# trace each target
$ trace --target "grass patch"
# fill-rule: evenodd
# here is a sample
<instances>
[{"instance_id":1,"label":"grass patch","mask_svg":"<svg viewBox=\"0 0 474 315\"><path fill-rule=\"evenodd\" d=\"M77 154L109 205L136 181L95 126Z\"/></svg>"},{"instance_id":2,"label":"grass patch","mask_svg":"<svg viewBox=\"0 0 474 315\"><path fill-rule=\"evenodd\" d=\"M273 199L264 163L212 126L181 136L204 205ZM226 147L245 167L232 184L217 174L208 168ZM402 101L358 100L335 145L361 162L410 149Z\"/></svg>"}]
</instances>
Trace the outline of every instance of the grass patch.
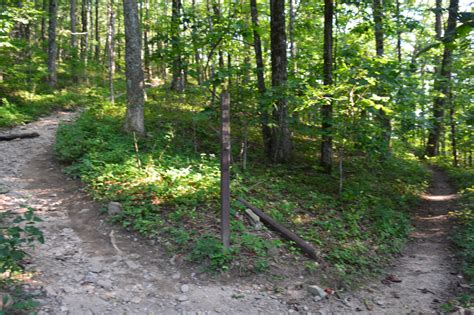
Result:
<instances>
[{"instance_id":1,"label":"grass patch","mask_svg":"<svg viewBox=\"0 0 474 315\"><path fill-rule=\"evenodd\" d=\"M69 165L66 171L79 177L87 184L92 195L102 201L121 201L125 211L114 219L124 226L148 236L157 238L174 253L190 253L187 258L215 270L237 270L244 273L264 271L268 268L272 252L279 251L314 273L315 265L297 255L298 250L271 233L255 230L248 225L241 206L233 200L232 207L232 249L223 253L219 239L219 146L218 119L214 110L210 110L203 90L195 89L179 96L159 88L150 90L145 115L148 133L147 137L138 139L136 152L133 136L122 133L121 128L125 111L124 105L97 102L74 123L59 128L55 151L58 159ZM242 196L297 233L317 248L321 254L320 266L348 281L357 273L374 271L390 254L400 249L410 228L409 216L406 210L416 202L419 193L426 188L427 172L412 155L397 153L382 163L363 156L348 157L345 163L344 193L338 195L338 174L324 175L314 168L314 150L310 150L291 165L268 166L264 161L257 127L247 126L246 117L236 112L232 118L232 191L235 196ZM240 163L240 145L247 133L249 145L248 169L242 170ZM297 144L307 148L314 145L315 138L306 141Z\"/></svg>"}]
</instances>

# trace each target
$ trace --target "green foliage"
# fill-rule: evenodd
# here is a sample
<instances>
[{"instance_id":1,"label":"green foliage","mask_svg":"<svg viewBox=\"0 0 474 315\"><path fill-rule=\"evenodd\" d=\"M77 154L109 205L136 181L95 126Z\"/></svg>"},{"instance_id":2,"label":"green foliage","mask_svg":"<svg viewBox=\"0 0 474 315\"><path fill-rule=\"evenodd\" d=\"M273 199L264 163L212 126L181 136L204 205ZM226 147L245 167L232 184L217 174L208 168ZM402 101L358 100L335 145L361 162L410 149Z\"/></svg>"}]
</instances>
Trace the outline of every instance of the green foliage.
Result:
<instances>
[{"instance_id":1,"label":"green foliage","mask_svg":"<svg viewBox=\"0 0 474 315\"><path fill-rule=\"evenodd\" d=\"M21 274L23 269L22 264L23 259L27 256L27 249L34 246L36 242L44 243L43 232L35 225L42 220L34 214L34 210L28 207L26 212L19 214L9 211L5 212L0 215L0 272L2 275L0 279L0 287L3 293L0 296L3 297L3 306L0 310L0 314L16 314L17 312L32 311L39 305L31 297L20 288L15 285L18 283L17 276Z\"/></svg>"},{"instance_id":2,"label":"green foliage","mask_svg":"<svg viewBox=\"0 0 474 315\"><path fill-rule=\"evenodd\" d=\"M10 212L3 213L0 219L0 247L0 273L11 272L16 272L21 270L20 261L26 256L25 247L31 246L36 242L44 243L43 233L35 226L36 223L41 221L39 217L35 216L33 208L28 208L28 210L23 214L14 215Z\"/></svg>"},{"instance_id":3,"label":"green foliage","mask_svg":"<svg viewBox=\"0 0 474 315\"><path fill-rule=\"evenodd\" d=\"M86 182L91 193L98 199L120 201L125 211L113 220L148 236L156 236L165 241L172 252L190 253L189 260L206 265L212 270L227 270L241 266L258 272L268 269L270 248L280 247L280 241L261 234L246 226L239 213L243 208L233 201L231 251L224 253L218 237L219 181L219 164L215 154L218 150L217 120L199 118L209 114L197 88L184 95L171 94L162 89L152 89L149 93L146 115L149 133L147 137L138 139L136 152L134 137L121 132L124 110L122 104L95 103L72 124L60 126L55 148L58 159L69 164L68 171ZM388 255L400 249L409 230L408 216L404 211L413 205L418 195L426 186L427 173L410 153L394 152L393 157L381 162L375 158L351 156L344 163L345 175L343 193L338 195L339 177L321 174L305 162L306 156L302 156L300 166L281 166L268 172L267 167L261 160L262 151L254 150L249 155L250 171L241 171L236 163L233 167L232 190L235 195L244 196L257 206L319 248L323 257L346 278L355 273L370 271ZM236 116L232 122L234 141L238 143L244 134L241 128L245 116ZM257 142L258 132L249 126L248 133L251 142ZM282 248L299 256L299 252L290 245ZM234 146L233 155L238 156L239 152Z\"/></svg>"}]
</instances>

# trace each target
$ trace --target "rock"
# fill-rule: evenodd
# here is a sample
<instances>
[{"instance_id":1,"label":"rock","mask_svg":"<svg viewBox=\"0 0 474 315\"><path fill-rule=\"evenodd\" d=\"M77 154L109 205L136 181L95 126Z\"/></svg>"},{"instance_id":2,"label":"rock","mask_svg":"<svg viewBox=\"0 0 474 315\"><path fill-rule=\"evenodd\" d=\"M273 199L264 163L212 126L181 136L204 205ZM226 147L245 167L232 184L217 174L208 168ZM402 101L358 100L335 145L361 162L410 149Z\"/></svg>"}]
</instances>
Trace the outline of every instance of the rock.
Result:
<instances>
[{"instance_id":1,"label":"rock","mask_svg":"<svg viewBox=\"0 0 474 315\"><path fill-rule=\"evenodd\" d=\"M112 281L108 279L100 279L96 281L97 285L105 289L111 289L112 287Z\"/></svg>"},{"instance_id":2,"label":"rock","mask_svg":"<svg viewBox=\"0 0 474 315\"><path fill-rule=\"evenodd\" d=\"M323 298L327 296L327 294L323 289L316 285L309 285L307 288L308 292L312 294L313 296L317 296L318 297Z\"/></svg>"},{"instance_id":3,"label":"rock","mask_svg":"<svg viewBox=\"0 0 474 315\"><path fill-rule=\"evenodd\" d=\"M49 286L46 286L44 289L47 295L47 296L52 297L56 296L57 294L53 287Z\"/></svg>"},{"instance_id":4,"label":"rock","mask_svg":"<svg viewBox=\"0 0 474 315\"><path fill-rule=\"evenodd\" d=\"M90 209L85 208L83 209L82 209L78 212L81 214L86 213L90 211Z\"/></svg>"},{"instance_id":5,"label":"rock","mask_svg":"<svg viewBox=\"0 0 474 315\"><path fill-rule=\"evenodd\" d=\"M262 224L259 217L250 209L246 209L245 212L249 218L250 222L254 227L256 230L260 230L262 228Z\"/></svg>"},{"instance_id":6,"label":"rock","mask_svg":"<svg viewBox=\"0 0 474 315\"><path fill-rule=\"evenodd\" d=\"M10 191L8 187L4 184L0 184L0 194L5 194L9 192Z\"/></svg>"},{"instance_id":7,"label":"rock","mask_svg":"<svg viewBox=\"0 0 474 315\"><path fill-rule=\"evenodd\" d=\"M179 296L177 299L179 302L183 302L188 300L189 299L188 296L184 295Z\"/></svg>"},{"instance_id":8,"label":"rock","mask_svg":"<svg viewBox=\"0 0 474 315\"><path fill-rule=\"evenodd\" d=\"M131 260L126 260L125 263L129 268L135 270L140 268L140 265Z\"/></svg>"},{"instance_id":9,"label":"rock","mask_svg":"<svg viewBox=\"0 0 474 315\"><path fill-rule=\"evenodd\" d=\"M102 263L101 265L100 263L95 261L91 261L90 264L90 266L89 270L94 273L100 273L103 269Z\"/></svg>"},{"instance_id":10,"label":"rock","mask_svg":"<svg viewBox=\"0 0 474 315\"><path fill-rule=\"evenodd\" d=\"M109 202L108 207L107 205L108 213L109 215L113 216L121 214L123 211L123 209L121 203L117 202Z\"/></svg>"},{"instance_id":11,"label":"rock","mask_svg":"<svg viewBox=\"0 0 474 315\"><path fill-rule=\"evenodd\" d=\"M182 293L187 293L190 289L189 285L185 284L181 285L180 289Z\"/></svg>"},{"instance_id":12,"label":"rock","mask_svg":"<svg viewBox=\"0 0 474 315\"><path fill-rule=\"evenodd\" d=\"M174 280L178 280L182 277L181 276L180 272L178 272L174 274L173 273L172 278Z\"/></svg>"}]
</instances>

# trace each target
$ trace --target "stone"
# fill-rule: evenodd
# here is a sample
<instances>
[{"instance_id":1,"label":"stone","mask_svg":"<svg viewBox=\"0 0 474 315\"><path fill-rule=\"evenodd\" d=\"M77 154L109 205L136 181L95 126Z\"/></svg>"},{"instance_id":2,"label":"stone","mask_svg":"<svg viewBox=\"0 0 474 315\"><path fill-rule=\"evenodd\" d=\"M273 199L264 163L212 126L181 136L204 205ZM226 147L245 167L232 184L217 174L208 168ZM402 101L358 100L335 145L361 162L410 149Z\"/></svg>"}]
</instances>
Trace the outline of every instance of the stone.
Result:
<instances>
[{"instance_id":1,"label":"stone","mask_svg":"<svg viewBox=\"0 0 474 315\"><path fill-rule=\"evenodd\" d=\"M316 285L309 285L307 288L308 292L312 294L313 296L317 296L318 297L323 298L327 296L327 294L323 289Z\"/></svg>"},{"instance_id":2,"label":"stone","mask_svg":"<svg viewBox=\"0 0 474 315\"><path fill-rule=\"evenodd\" d=\"M123 209L121 203L117 202L109 202L108 207L107 205L108 213L111 217L112 216L118 215L122 213L123 211Z\"/></svg>"},{"instance_id":3,"label":"stone","mask_svg":"<svg viewBox=\"0 0 474 315\"><path fill-rule=\"evenodd\" d=\"M246 209L245 212L246 214L249 218L250 222L254 227L256 230L260 230L262 228L262 224L259 217L250 209Z\"/></svg>"},{"instance_id":4,"label":"stone","mask_svg":"<svg viewBox=\"0 0 474 315\"><path fill-rule=\"evenodd\" d=\"M140 265L131 260L126 260L125 263L129 268L135 270L140 268Z\"/></svg>"},{"instance_id":5,"label":"stone","mask_svg":"<svg viewBox=\"0 0 474 315\"><path fill-rule=\"evenodd\" d=\"M100 279L96 281L97 285L105 289L111 289L112 287L112 281L108 279Z\"/></svg>"},{"instance_id":6,"label":"stone","mask_svg":"<svg viewBox=\"0 0 474 315\"><path fill-rule=\"evenodd\" d=\"M179 296L177 299L179 302L184 302L188 300L189 299L188 296L184 295Z\"/></svg>"},{"instance_id":7,"label":"stone","mask_svg":"<svg viewBox=\"0 0 474 315\"><path fill-rule=\"evenodd\" d=\"M0 194L5 194L9 192L10 191L8 187L4 184L0 184Z\"/></svg>"},{"instance_id":8,"label":"stone","mask_svg":"<svg viewBox=\"0 0 474 315\"><path fill-rule=\"evenodd\" d=\"M181 276L180 272L178 272L174 274L173 273L172 278L174 280L178 280L182 277Z\"/></svg>"},{"instance_id":9,"label":"stone","mask_svg":"<svg viewBox=\"0 0 474 315\"><path fill-rule=\"evenodd\" d=\"M90 263L90 267L89 270L94 273L98 273L102 272L103 268L103 267L100 263L95 261L91 261Z\"/></svg>"},{"instance_id":10,"label":"stone","mask_svg":"<svg viewBox=\"0 0 474 315\"><path fill-rule=\"evenodd\" d=\"M78 212L81 214L86 213L90 211L90 209L86 208L82 209Z\"/></svg>"},{"instance_id":11,"label":"stone","mask_svg":"<svg viewBox=\"0 0 474 315\"><path fill-rule=\"evenodd\" d=\"M190 288L189 285L185 284L184 284L182 285L181 285L180 289L182 293L186 293L189 292Z\"/></svg>"}]
</instances>

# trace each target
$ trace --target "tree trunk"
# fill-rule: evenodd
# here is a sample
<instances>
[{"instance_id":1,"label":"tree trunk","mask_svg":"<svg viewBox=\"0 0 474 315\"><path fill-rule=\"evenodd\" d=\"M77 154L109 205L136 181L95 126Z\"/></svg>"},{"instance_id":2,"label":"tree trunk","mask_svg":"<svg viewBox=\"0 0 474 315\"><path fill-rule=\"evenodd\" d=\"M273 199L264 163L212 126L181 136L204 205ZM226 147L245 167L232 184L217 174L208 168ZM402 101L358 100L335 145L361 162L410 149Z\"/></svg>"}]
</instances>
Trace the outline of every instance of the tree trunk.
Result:
<instances>
[{"instance_id":1,"label":"tree trunk","mask_svg":"<svg viewBox=\"0 0 474 315\"><path fill-rule=\"evenodd\" d=\"M333 25L334 7L333 0L325 0L324 15L324 48L323 61L324 65L323 69L324 73L324 85L329 86L333 85ZM328 105L323 105L321 109L322 123L322 140L321 147L320 164L323 168L325 172L330 173L332 166L332 120L333 109L332 104L332 100L330 100ZM327 96L331 98L331 95Z\"/></svg>"},{"instance_id":2,"label":"tree trunk","mask_svg":"<svg viewBox=\"0 0 474 315\"><path fill-rule=\"evenodd\" d=\"M450 111L450 119L451 139L451 144L453 160L453 166L457 167L459 163L458 162L457 144L456 137L456 131L455 110L455 106L452 95L452 92L450 92L450 98L451 102Z\"/></svg>"},{"instance_id":3,"label":"tree trunk","mask_svg":"<svg viewBox=\"0 0 474 315\"><path fill-rule=\"evenodd\" d=\"M152 72L150 62L150 57L149 36L149 28L148 24L150 19L149 11L150 13L150 4L149 0L145 0L145 22L143 38L144 52L145 75L147 81L151 81L152 77Z\"/></svg>"},{"instance_id":4,"label":"tree trunk","mask_svg":"<svg viewBox=\"0 0 474 315\"><path fill-rule=\"evenodd\" d=\"M141 57L141 35L138 16L138 8L136 0L123 0L125 35L125 39L126 43L125 47L126 75L127 105L127 109L124 128L126 132L133 132L141 135L145 135L144 118L144 76Z\"/></svg>"},{"instance_id":5,"label":"tree trunk","mask_svg":"<svg viewBox=\"0 0 474 315\"><path fill-rule=\"evenodd\" d=\"M431 120L431 127L429 131L428 140L426 151L426 155L431 157L439 155L439 142L444 123L443 123L446 104L450 104L451 76L452 56L453 48L451 44L454 39L452 35L445 40L444 49L439 75L435 78L434 89L436 94L433 106L433 116ZM456 28L456 18L458 10L459 0L450 0L448 21L445 34L450 34L454 32Z\"/></svg>"},{"instance_id":6,"label":"tree trunk","mask_svg":"<svg viewBox=\"0 0 474 315\"><path fill-rule=\"evenodd\" d=\"M172 9L171 26L172 40L171 38L172 46L172 51L174 55L174 59L172 65L172 76L171 89L177 92L183 92L185 83L184 80L182 60L181 44L180 39L180 24L181 0L172 0Z\"/></svg>"},{"instance_id":7,"label":"tree trunk","mask_svg":"<svg viewBox=\"0 0 474 315\"><path fill-rule=\"evenodd\" d=\"M401 32L400 13L400 0L396 0L396 14L397 34L397 56L399 65L401 65L402 58L401 47Z\"/></svg>"},{"instance_id":8,"label":"tree trunk","mask_svg":"<svg viewBox=\"0 0 474 315\"><path fill-rule=\"evenodd\" d=\"M57 67L56 63L57 53L56 30L57 26L57 12L58 8L57 4L57 0L49 0L49 15L48 38L48 60L47 64L48 68L48 83L50 87L55 87L57 83Z\"/></svg>"},{"instance_id":9,"label":"tree trunk","mask_svg":"<svg viewBox=\"0 0 474 315\"><path fill-rule=\"evenodd\" d=\"M100 36L99 17L99 0L96 0L95 3L95 55L94 57L97 62L99 62L100 56Z\"/></svg>"},{"instance_id":10,"label":"tree trunk","mask_svg":"<svg viewBox=\"0 0 474 315\"><path fill-rule=\"evenodd\" d=\"M71 61L70 59L71 67L71 74L73 82L76 83L78 82L77 69L77 59L78 55L77 48L77 29L76 6L76 0L70 0L70 17L71 39Z\"/></svg>"},{"instance_id":11,"label":"tree trunk","mask_svg":"<svg viewBox=\"0 0 474 315\"><path fill-rule=\"evenodd\" d=\"M114 85L115 63L115 43L114 39L115 35L115 21L114 4L114 0L109 0L108 7L108 30L107 34L108 66L108 77L109 85L110 100L113 104L115 99L114 92Z\"/></svg>"},{"instance_id":12,"label":"tree trunk","mask_svg":"<svg viewBox=\"0 0 474 315\"><path fill-rule=\"evenodd\" d=\"M48 7L48 0L43 0L42 3L42 9L43 13L41 17L41 41L44 42L46 38L46 18L44 13L47 11Z\"/></svg>"},{"instance_id":13,"label":"tree trunk","mask_svg":"<svg viewBox=\"0 0 474 315\"><path fill-rule=\"evenodd\" d=\"M262 47L260 35L258 32L259 23L258 20L258 13L256 0L250 0L250 4L251 16L253 27L254 51L255 51L256 63L257 87L260 95L259 102L260 118L262 135L265 153L267 157L271 155L271 131L269 125L269 118L268 109L265 103L265 97L266 89L264 75L264 64L263 60Z\"/></svg>"},{"instance_id":14,"label":"tree trunk","mask_svg":"<svg viewBox=\"0 0 474 315\"><path fill-rule=\"evenodd\" d=\"M88 1L91 1L89 0L82 0L81 9L81 20L82 26L81 45L81 60L83 64L82 66L84 67L83 72L84 72L82 77L87 78L87 55L89 42L88 27Z\"/></svg>"},{"instance_id":15,"label":"tree trunk","mask_svg":"<svg viewBox=\"0 0 474 315\"><path fill-rule=\"evenodd\" d=\"M289 35L289 46L291 62L292 64L291 68L291 72L293 73L297 70L295 57L296 55L296 46L294 36L296 14L294 4L295 6L295 0L289 0L289 27L288 25L289 31L288 29Z\"/></svg>"},{"instance_id":16,"label":"tree trunk","mask_svg":"<svg viewBox=\"0 0 474 315\"><path fill-rule=\"evenodd\" d=\"M384 41L383 18L383 5L382 0L373 0L373 9L374 29L375 41L376 53L377 57L383 57L384 53ZM390 151L391 129L391 122L384 109L380 108L378 112L378 118L380 126L381 132L379 139L381 148L381 152L385 157ZM385 92L381 90L381 95L385 94Z\"/></svg>"},{"instance_id":17,"label":"tree trunk","mask_svg":"<svg viewBox=\"0 0 474 315\"><path fill-rule=\"evenodd\" d=\"M270 6L271 12L271 52L272 74L272 84L276 97L275 107L272 113L273 123L271 129L271 153L270 158L274 163L287 162L291 159L292 147L291 135L288 124L287 90L287 61L286 42L285 19L285 0L271 0Z\"/></svg>"}]
</instances>

